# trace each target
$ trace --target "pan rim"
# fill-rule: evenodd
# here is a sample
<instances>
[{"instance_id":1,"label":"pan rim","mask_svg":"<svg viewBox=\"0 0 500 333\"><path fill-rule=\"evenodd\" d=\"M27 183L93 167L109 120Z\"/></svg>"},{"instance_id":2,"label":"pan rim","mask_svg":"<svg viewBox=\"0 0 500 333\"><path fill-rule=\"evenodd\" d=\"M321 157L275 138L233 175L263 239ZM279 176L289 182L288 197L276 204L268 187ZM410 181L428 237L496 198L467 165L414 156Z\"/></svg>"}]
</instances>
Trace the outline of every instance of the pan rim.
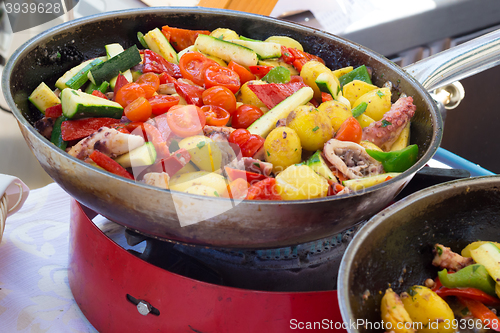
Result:
<instances>
[{"instance_id":1,"label":"pan rim","mask_svg":"<svg viewBox=\"0 0 500 333\"><path fill-rule=\"evenodd\" d=\"M17 64L20 56L31 51L35 46L36 42L61 33L70 28L75 28L83 24L87 24L107 19L120 18L132 14L167 14L171 13L194 14L223 14L230 16L239 17L243 16L263 21L279 22L279 24L292 28L298 28L329 39L337 40L348 46L366 54L381 62L392 71L409 81L415 87L422 92L421 96L428 107L435 112L430 112L433 129L433 134L428 148L425 154L410 168L397 177L383 183L370 187L359 193L355 193L312 199L295 200L291 201L244 200L245 204L270 206L275 205L304 204L334 201L340 200L350 197L355 197L374 192L383 187L413 175L427 163L437 151L442 138L443 124L440 112L426 89L402 68L393 63L383 56L365 47L343 38L327 32L276 18L236 11L195 7L148 7L150 8L129 9L97 14L66 22L45 31L27 41L14 52L5 66L2 77L2 87L6 101L17 120L34 135L40 139L46 147L49 147L60 156L67 158L73 162L118 181L125 181L133 185L159 192L172 193L172 190L165 190L147 184L126 179L101 170L86 163L60 150L53 147L51 143L47 140L30 124L17 107L10 90L10 75ZM174 191L176 195L187 196L193 198L208 198L205 196ZM210 199L225 201L233 199L219 197Z\"/></svg>"}]
</instances>

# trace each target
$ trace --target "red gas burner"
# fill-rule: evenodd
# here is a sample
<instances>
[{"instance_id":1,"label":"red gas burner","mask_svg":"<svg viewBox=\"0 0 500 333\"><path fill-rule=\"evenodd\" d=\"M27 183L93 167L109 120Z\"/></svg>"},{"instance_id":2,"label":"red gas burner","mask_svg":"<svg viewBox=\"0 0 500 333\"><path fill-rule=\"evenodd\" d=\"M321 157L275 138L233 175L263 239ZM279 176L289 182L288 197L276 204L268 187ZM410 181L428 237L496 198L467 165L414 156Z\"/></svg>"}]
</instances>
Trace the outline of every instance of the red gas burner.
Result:
<instances>
[{"instance_id":1,"label":"red gas burner","mask_svg":"<svg viewBox=\"0 0 500 333\"><path fill-rule=\"evenodd\" d=\"M342 323L335 290L294 292L262 291L224 286L228 279L222 272L222 278L213 277L211 271L193 273L217 282L209 283L186 277L157 266L158 259L168 255L148 244L142 253L122 247L104 233L93 220L97 214L83 207L73 199L71 206L70 255L69 283L76 302L86 317L99 332L201 332L205 333L244 332L287 332L315 326L316 330L333 329ZM263 268L250 265L250 269L274 282L264 288L285 289L291 286L290 277L276 277L277 273L267 266ZM178 253L200 251L187 255L204 264L206 257L212 255L203 252L213 251L238 258L249 255L232 250L227 253L217 250L180 245L184 250ZM309 269L288 267L287 275L310 274L307 270L331 264L330 256L321 256L320 249L309 249L310 260L323 260L323 264L308 265ZM274 254L253 252L254 257L249 258L254 264L259 256L272 262L277 252L273 250ZM299 259L301 249L296 247L283 254L289 260ZM129 243L139 243L146 238L138 235L128 236ZM337 270L332 268L330 279L335 286ZM153 244L159 243L172 247L176 245L163 241L153 240ZM327 252L335 246L328 241L329 245L321 244ZM182 260L174 259L173 268L181 266ZM249 265L232 262L226 270L232 270L231 266ZM214 262L228 261L215 256ZM146 254L154 264L142 259ZM314 282L309 280L309 289L314 289ZM223 265L219 265L215 271L224 271ZM242 284L260 283L247 281ZM341 238L339 244L346 244ZM298 286L300 290L306 287ZM244 275L242 268L240 275Z\"/></svg>"}]
</instances>

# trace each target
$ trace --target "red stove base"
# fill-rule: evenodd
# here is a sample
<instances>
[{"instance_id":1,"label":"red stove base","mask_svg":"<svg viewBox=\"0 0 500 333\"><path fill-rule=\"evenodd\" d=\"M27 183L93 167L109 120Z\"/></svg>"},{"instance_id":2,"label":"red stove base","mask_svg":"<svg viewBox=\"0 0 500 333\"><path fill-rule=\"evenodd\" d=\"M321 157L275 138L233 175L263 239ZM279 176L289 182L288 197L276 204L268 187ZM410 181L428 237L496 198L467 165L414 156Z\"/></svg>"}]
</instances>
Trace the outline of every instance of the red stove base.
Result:
<instances>
[{"instance_id":1,"label":"red stove base","mask_svg":"<svg viewBox=\"0 0 500 333\"><path fill-rule=\"evenodd\" d=\"M100 333L115 332L196 332L204 333L247 332L288 332L303 329L310 332L334 329L342 323L336 291L300 292L264 292L227 287L205 283L178 275L152 265L132 255L108 238L91 220L94 216L88 216L76 201L72 199L71 208L69 283L75 300L86 317ZM137 306L133 303L143 302Z\"/></svg>"}]
</instances>

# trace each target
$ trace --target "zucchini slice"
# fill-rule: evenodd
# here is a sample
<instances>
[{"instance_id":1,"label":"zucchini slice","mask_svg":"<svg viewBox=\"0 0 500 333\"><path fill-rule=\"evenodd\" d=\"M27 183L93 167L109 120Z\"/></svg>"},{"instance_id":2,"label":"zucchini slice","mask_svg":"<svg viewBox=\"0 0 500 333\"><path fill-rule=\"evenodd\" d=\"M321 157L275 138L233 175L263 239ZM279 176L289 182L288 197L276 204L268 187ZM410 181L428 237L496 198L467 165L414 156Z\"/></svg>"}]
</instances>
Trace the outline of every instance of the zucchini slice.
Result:
<instances>
[{"instance_id":1,"label":"zucchini slice","mask_svg":"<svg viewBox=\"0 0 500 333\"><path fill-rule=\"evenodd\" d=\"M200 52L218 57L227 62L232 60L241 65L246 67L250 66L257 65L258 59L256 52L244 46L216 38L207 35L199 34L194 45Z\"/></svg>"},{"instance_id":2,"label":"zucchini slice","mask_svg":"<svg viewBox=\"0 0 500 333\"><path fill-rule=\"evenodd\" d=\"M312 99L315 92L309 87L303 87L277 105L249 126L247 129L252 134L257 134L265 138L276 125L276 123L279 119L286 118L290 112L300 105L304 105Z\"/></svg>"},{"instance_id":3,"label":"zucchini slice","mask_svg":"<svg viewBox=\"0 0 500 333\"><path fill-rule=\"evenodd\" d=\"M105 46L107 57L108 60L124 51L124 49L120 44L116 43L112 44L109 44ZM133 82L133 77L131 72L130 69L128 69L122 73L127 79L129 82ZM117 76L112 78L109 82L111 89L114 89L116 83L117 77ZM71 88L76 89L76 88L71 87Z\"/></svg>"},{"instance_id":4,"label":"zucchini slice","mask_svg":"<svg viewBox=\"0 0 500 333\"><path fill-rule=\"evenodd\" d=\"M87 60L76 66L67 71L64 75L57 80L55 84L56 88L59 88L61 91L68 87L66 84L66 82L76 75L76 74L95 59L99 59L103 61L107 61L107 57L98 57L100 58L91 59Z\"/></svg>"},{"instance_id":5,"label":"zucchini slice","mask_svg":"<svg viewBox=\"0 0 500 333\"><path fill-rule=\"evenodd\" d=\"M260 59L277 58L281 57L281 45L276 43L251 40L235 39L237 40L231 40L230 42L244 46L256 52Z\"/></svg>"},{"instance_id":6,"label":"zucchini slice","mask_svg":"<svg viewBox=\"0 0 500 333\"><path fill-rule=\"evenodd\" d=\"M177 57L177 53L163 34L157 27L144 35L144 39L150 49L154 52L160 55L168 61L173 63L178 64Z\"/></svg>"},{"instance_id":7,"label":"zucchini slice","mask_svg":"<svg viewBox=\"0 0 500 333\"><path fill-rule=\"evenodd\" d=\"M103 81L108 81L117 76L121 72L125 71L138 64L142 61L139 51L135 45L126 50L99 64L91 69L88 74L88 78L96 85L101 85Z\"/></svg>"},{"instance_id":8,"label":"zucchini slice","mask_svg":"<svg viewBox=\"0 0 500 333\"><path fill-rule=\"evenodd\" d=\"M103 98L68 88L66 88L61 93L62 112L65 116L71 119L75 119L89 117L109 117L118 119L122 117L123 111L123 107L117 103Z\"/></svg>"},{"instance_id":9,"label":"zucchini slice","mask_svg":"<svg viewBox=\"0 0 500 333\"><path fill-rule=\"evenodd\" d=\"M42 82L32 93L28 98L30 102L32 102L44 115L46 109L53 106L61 103L61 101L49 87L43 82Z\"/></svg>"}]
</instances>

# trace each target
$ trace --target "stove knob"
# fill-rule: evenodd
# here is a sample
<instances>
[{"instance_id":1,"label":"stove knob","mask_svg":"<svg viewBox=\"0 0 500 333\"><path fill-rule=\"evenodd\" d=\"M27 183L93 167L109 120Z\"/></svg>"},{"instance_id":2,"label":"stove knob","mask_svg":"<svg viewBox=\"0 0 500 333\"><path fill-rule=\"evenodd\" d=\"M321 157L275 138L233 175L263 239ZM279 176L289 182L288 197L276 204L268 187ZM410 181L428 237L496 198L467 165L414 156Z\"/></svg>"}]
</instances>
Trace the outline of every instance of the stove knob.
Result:
<instances>
[{"instance_id":1,"label":"stove knob","mask_svg":"<svg viewBox=\"0 0 500 333\"><path fill-rule=\"evenodd\" d=\"M152 306L147 302L142 300L141 299L137 305L137 308L139 313L145 316L149 314L151 312L152 308Z\"/></svg>"}]
</instances>

